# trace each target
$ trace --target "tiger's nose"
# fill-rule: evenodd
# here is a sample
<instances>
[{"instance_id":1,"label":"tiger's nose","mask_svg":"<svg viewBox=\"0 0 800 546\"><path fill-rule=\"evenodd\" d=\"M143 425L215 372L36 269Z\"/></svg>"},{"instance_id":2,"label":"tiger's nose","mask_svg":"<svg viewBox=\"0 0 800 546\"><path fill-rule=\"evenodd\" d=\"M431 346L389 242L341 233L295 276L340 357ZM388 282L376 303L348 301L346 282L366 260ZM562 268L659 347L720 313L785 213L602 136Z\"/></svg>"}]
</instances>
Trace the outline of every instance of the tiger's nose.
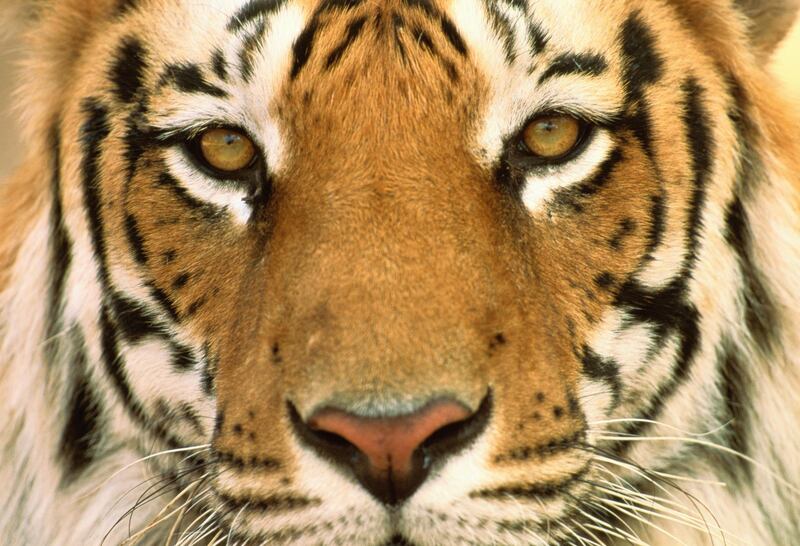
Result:
<instances>
[{"instance_id":1,"label":"tiger's nose","mask_svg":"<svg viewBox=\"0 0 800 546\"><path fill-rule=\"evenodd\" d=\"M433 463L460 450L482 432L488 418L490 400L487 396L477 412L472 412L462 404L451 400L435 400L414 413L393 417L363 417L337 409L326 408L315 413L305 422L293 419L296 427L306 442L321 455L349 468L358 480L372 495L385 504L394 505L410 497L426 479Z\"/></svg>"}]
</instances>

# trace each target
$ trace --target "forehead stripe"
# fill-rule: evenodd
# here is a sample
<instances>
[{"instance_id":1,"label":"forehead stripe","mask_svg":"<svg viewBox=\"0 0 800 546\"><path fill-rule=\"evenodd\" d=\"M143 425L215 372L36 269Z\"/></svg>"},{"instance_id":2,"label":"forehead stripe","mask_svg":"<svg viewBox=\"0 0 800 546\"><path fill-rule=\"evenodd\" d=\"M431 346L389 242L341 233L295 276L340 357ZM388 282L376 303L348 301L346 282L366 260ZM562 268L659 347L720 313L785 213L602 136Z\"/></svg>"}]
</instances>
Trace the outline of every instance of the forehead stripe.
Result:
<instances>
[{"instance_id":1,"label":"forehead stripe","mask_svg":"<svg viewBox=\"0 0 800 546\"><path fill-rule=\"evenodd\" d=\"M347 27L346 34L343 40L328 56L325 65L325 69L329 70L336 65L348 49L355 41L361 33L367 18L365 15L350 22Z\"/></svg>"},{"instance_id":2,"label":"forehead stripe","mask_svg":"<svg viewBox=\"0 0 800 546\"><path fill-rule=\"evenodd\" d=\"M607 69L608 65L605 59L602 55L589 53L568 53L558 56L541 76L538 81L540 85L549 79L559 76L575 75L590 76L598 76L604 73Z\"/></svg>"},{"instance_id":3,"label":"forehead stripe","mask_svg":"<svg viewBox=\"0 0 800 546\"><path fill-rule=\"evenodd\" d=\"M227 30L233 32L237 32L253 20L267 16L278 11L286 2L286 0L250 0L247 4L242 7L230 21L227 26Z\"/></svg>"},{"instance_id":4,"label":"forehead stripe","mask_svg":"<svg viewBox=\"0 0 800 546\"><path fill-rule=\"evenodd\" d=\"M208 82L203 75L201 68L197 64L191 63L177 63L168 65L165 69L160 79L159 86L169 84L173 84L179 90L186 93L196 94L204 94L219 98L226 98L229 94L222 89Z\"/></svg>"}]
</instances>

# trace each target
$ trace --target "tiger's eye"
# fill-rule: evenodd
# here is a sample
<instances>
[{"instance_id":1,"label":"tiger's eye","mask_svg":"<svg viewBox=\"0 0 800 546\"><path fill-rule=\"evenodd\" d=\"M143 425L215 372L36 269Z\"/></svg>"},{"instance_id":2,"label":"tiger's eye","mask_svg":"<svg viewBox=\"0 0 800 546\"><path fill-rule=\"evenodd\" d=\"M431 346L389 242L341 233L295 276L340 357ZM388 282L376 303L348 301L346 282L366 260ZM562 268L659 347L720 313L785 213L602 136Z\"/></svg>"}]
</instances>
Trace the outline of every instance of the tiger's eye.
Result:
<instances>
[{"instance_id":1,"label":"tiger's eye","mask_svg":"<svg viewBox=\"0 0 800 546\"><path fill-rule=\"evenodd\" d=\"M549 159L557 159L569 153L578 143L581 136L581 130L582 126L580 121L572 117L564 115L550 115L535 119L526 126L523 133L523 140L530 152L542 158Z\"/></svg>"},{"instance_id":2,"label":"tiger's eye","mask_svg":"<svg viewBox=\"0 0 800 546\"><path fill-rule=\"evenodd\" d=\"M243 134L234 130L221 128L206 130L200 137L200 148L206 162L213 168L226 172L234 172L248 167L254 159L256 154L255 146L251 140Z\"/></svg>"}]
</instances>

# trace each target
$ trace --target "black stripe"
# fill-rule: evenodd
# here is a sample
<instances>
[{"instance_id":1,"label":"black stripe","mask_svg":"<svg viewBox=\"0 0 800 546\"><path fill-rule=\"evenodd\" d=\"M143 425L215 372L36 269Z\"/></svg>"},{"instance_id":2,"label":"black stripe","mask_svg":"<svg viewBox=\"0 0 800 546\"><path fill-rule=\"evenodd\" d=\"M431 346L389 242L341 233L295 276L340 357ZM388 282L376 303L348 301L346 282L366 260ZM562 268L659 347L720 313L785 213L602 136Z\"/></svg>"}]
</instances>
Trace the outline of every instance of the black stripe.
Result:
<instances>
[{"instance_id":1,"label":"black stripe","mask_svg":"<svg viewBox=\"0 0 800 546\"><path fill-rule=\"evenodd\" d=\"M444 34L448 41L459 54L464 57L467 55L467 47L462 37L450 19L445 15L441 15L441 27Z\"/></svg>"},{"instance_id":2,"label":"black stripe","mask_svg":"<svg viewBox=\"0 0 800 546\"><path fill-rule=\"evenodd\" d=\"M763 162L751 143L760 137L759 130L749 118L750 104L741 86L733 80L731 84L731 93L736 103L736 111L728 114L736 129L740 147L735 188L735 197L726 210L726 240L737 255L743 280L743 288L742 299L745 305L744 311L747 328L753 339L766 354L772 351L776 342L775 334L778 330L778 319L775 305L753 255L754 248L753 235L750 229L749 218L745 205L751 198L756 185L764 179Z\"/></svg>"},{"instance_id":3,"label":"black stripe","mask_svg":"<svg viewBox=\"0 0 800 546\"><path fill-rule=\"evenodd\" d=\"M203 347L202 360L203 364L202 369L202 383L201 383L204 394L209 397L213 396L215 389L215 379L219 361L218 356L211 349L210 345L207 342Z\"/></svg>"},{"instance_id":4,"label":"black stripe","mask_svg":"<svg viewBox=\"0 0 800 546\"><path fill-rule=\"evenodd\" d=\"M587 475L591 468L591 465L587 465L576 473L560 481L544 482L533 484L522 484L477 491L470 493L471 498L489 499L500 502L504 501L513 503L519 500L531 500L538 501L550 499L563 495L566 490Z\"/></svg>"},{"instance_id":5,"label":"black stripe","mask_svg":"<svg viewBox=\"0 0 800 546\"><path fill-rule=\"evenodd\" d=\"M181 344L176 342L172 344L171 351L171 364L174 369L179 372L185 372L193 370L197 364L197 360L191 347Z\"/></svg>"},{"instance_id":6,"label":"black stripe","mask_svg":"<svg viewBox=\"0 0 800 546\"><path fill-rule=\"evenodd\" d=\"M638 12L634 12L626 19L620 34L620 40L622 51L622 76L626 97L626 104L630 113L624 124L628 126L640 141L649 157L653 158L652 143L652 122L649 109L644 96L645 88L660 81L663 75L664 61L656 51L656 43L651 31L642 20Z\"/></svg>"},{"instance_id":7,"label":"black stripe","mask_svg":"<svg viewBox=\"0 0 800 546\"><path fill-rule=\"evenodd\" d=\"M607 69L608 65L605 59L602 55L589 53L569 53L558 56L541 76L538 81L540 85L549 79L554 77L572 75L591 76L595 77L604 73Z\"/></svg>"},{"instance_id":8,"label":"black stripe","mask_svg":"<svg viewBox=\"0 0 800 546\"><path fill-rule=\"evenodd\" d=\"M128 241L133 251L134 257L137 263L143 266L147 264L148 259L144 241L135 218L132 214L129 213L125 215L125 230Z\"/></svg>"},{"instance_id":9,"label":"black stripe","mask_svg":"<svg viewBox=\"0 0 800 546\"><path fill-rule=\"evenodd\" d=\"M615 233L609 241L609 247L613 250L618 251L622 249L624 240L636 232L637 225L636 221L629 217L623 219L620 223Z\"/></svg>"},{"instance_id":10,"label":"black stripe","mask_svg":"<svg viewBox=\"0 0 800 546\"><path fill-rule=\"evenodd\" d=\"M663 289L652 292L631 279L627 282L617 298L616 305L625 307L635 320L654 324L658 344L662 347L669 333L676 332L680 341L679 352L675 367L668 380L658 388L656 394L639 417L644 420L656 420L668 400L688 378L701 338L700 315L696 307L689 301L688 288L697 259L700 233L702 226L702 213L706 200L706 188L711 169L715 146L710 128L710 118L703 104L703 96L705 92L693 78L688 78L682 87L685 96L683 120L686 128L693 174L693 189L689 207L686 232L687 246L681 271L678 276ZM646 422L628 426L628 432L639 435L649 426Z\"/></svg>"},{"instance_id":11,"label":"black stripe","mask_svg":"<svg viewBox=\"0 0 800 546\"><path fill-rule=\"evenodd\" d=\"M123 16L129 13L137 8L139 0L117 0L117 4L115 9L114 16L119 17Z\"/></svg>"},{"instance_id":12,"label":"black stripe","mask_svg":"<svg viewBox=\"0 0 800 546\"><path fill-rule=\"evenodd\" d=\"M253 75L253 67L256 53L260 52L262 45L264 36L267 30L267 22L261 21L256 29L245 37L241 51L239 52L240 72L242 79L246 82L250 82Z\"/></svg>"},{"instance_id":13,"label":"black stripe","mask_svg":"<svg viewBox=\"0 0 800 546\"><path fill-rule=\"evenodd\" d=\"M328 70L334 67L339 62L346 51L354 42L358 37L362 31L367 18L365 15L350 22L347 27L346 34L342 41L328 56L325 65L325 69Z\"/></svg>"},{"instance_id":14,"label":"black stripe","mask_svg":"<svg viewBox=\"0 0 800 546\"><path fill-rule=\"evenodd\" d=\"M484 0L485 7L490 19L490 23L494 32L500 40L504 50L507 63L512 65L516 58L515 45L515 34L513 25L511 21L498 7L495 0Z\"/></svg>"},{"instance_id":15,"label":"black stripe","mask_svg":"<svg viewBox=\"0 0 800 546\"><path fill-rule=\"evenodd\" d=\"M531 56L535 57L544 51L548 44L549 40L546 33L544 31L538 24L531 22L528 25L528 40Z\"/></svg>"},{"instance_id":16,"label":"black stripe","mask_svg":"<svg viewBox=\"0 0 800 546\"><path fill-rule=\"evenodd\" d=\"M108 109L96 99L90 98L83 101L82 110L86 118L80 130L80 138L83 154L81 165L84 204L97 263L98 274L102 287L107 290L109 283L107 264L106 246L103 231L103 225L101 208L99 166L102 144L109 134Z\"/></svg>"},{"instance_id":17,"label":"black stripe","mask_svg":"<svg viewBox=\"0 0 800 546\"><path fill-rule=\"evenodd\" d=\"M619 404L622 390L622 384L620 376L620 366L615 360L601 357L587 345L583 346L582 366L582 373L593 380L606 383L610 388L613 400L612 407L607 409L608 412L613 409Z\"/></svg>"},{"instance_id":18,"label":"black stripe","mask_svg":"<svg viewBox=\"0 0 800 546\"><path fill-rule=\"evenodd\" d=\"M141 425L152 432L170 448L182 447L182 443L177 440L158 422L150 418L144 410L140 402L134 395L127 380L118 346L117 332L108 308L104 305L101 310L100 320L102 356L104 366L118 394L132 417Z\"/></svg>"},{"instance_id":19,"label":"black stripe","mask_svg":"<svg viewBox=\"0 0 800 546\"><path fill-rule=\"evenodd\" d=\"M105 425L101 402L91 379L84 337L77 326L73 326L68 334L71 352L69 377L71 384L64 412L66 419L59 441L59 457L63 464L61 487L65 487L73 483L96 458L98 441L102 438Z\"/></svg>"},{"instance_id":20,"label":"black stripe","mask_svg":"<svg viewBox=\"0 0 800 546\"><path fill-rule=\"evenodd\" d=\"M663 77L664 61L657 52L656 42L650 29L642 19L639 12L634 12L626 20L622 27L620 37L623 67L622 75L628 103L641 99L645 88L658 82Z\"/></svg>"},{"instance_id":21,"label":"black stripe","mask_svg":"<svg viewBox=\"0 0 800 546\"><path fill-rule=\"evenodd\" d=\"M167 338L166 327L157 316L149 311L145 305L119 293L111 294L110 300L118 329L118 333L127 343L134 345L147 338Z\"/></svg>"},{"instance_id":22,"label":"black stripe","mask_svg":"<svg viewBox=\"0 0 800 546\"><path fill-rule=\"evenodd\" d=\"M181 318L174 303L168 295L161 289L156 286L150 281L148 284L152 296L167 313L174 322L180 322Z\"/></svg>"},{"instance_id":23,"label":"black stripe","mask_svg":"<svg viewBox=\"0 0 800 546\"><path fill-rule=\"evenodd\" d=\"M324 0L321 4L316 14L317 15L332 11L346 11L354 9L363 4L365 0Z\"/></svg>"},{"instance_id":24,"label":"black stripe","mask_svg":"<svg viewBox=\"0 0 800 546\"><path fill-rule=\"evenodd\" d=\"M717 351L717 368L721 378L721 394L724 403L725 413L719 417L720 422L728 424L722 432L727 446L734 451L745 456L751 456L750 412L753 382L747 366L740 356L741 351L728 340L723 340ZM734 484L741 485L742 478L748 481L753 478L753 468L750 462L740 457L732 456L727 456L723 453L709 453L710 456L722 457L725 464L719 465L731 475Z\"/></svg>"},{"instance_id":25,"label":"black stripe","mask_svg":"<svg viewBox=\"0 0 800 546\"><path fill-rule=\"evenodd\" d=\"M426 51L438 57L437 51L429 34L425 30L418 26L416 26L411 30L412 42Z\"/></svg>"},{"instance_id":26,"label":"black stripe","mask_svg":"<svg viewBox=\"0 0 800 546\"><path fill-rule=\"evenodd\" d=\"M223 82L227 82L228 78L228 67L224 52L217 48L213 53L211 63L213 73Z\"/></svg>"},{"instance_id":27,"label":"black stripe","mask_svg":"<svg viewBox=\"0 0 800 546\"><path fill-rule=\"evenodd\" d=\"M143 86L144 74L147 68L146 57L146 52L140 40L132 36L126 36L122 41L114 55L112 65L109 71L108 78L113 83L115 96L120 102L128 104L132 102L135 96L139 93Z\"/></svg>"},{"instance_id":28,"label":"black stripe","mask_svg":"<svg viewBox=\"0 0 800 546\"><path fill-rule=\"evenodd\" d=\"M227 26L227 31L236 32L240 30L250 22L256 19L265 17L278 11L286 2L286 0L251 0L242 7L230 21Z\"/></svg>"},{"instance_id":29,"label":"black stripe","mask_svg":"<svg viewBox=\"0 0 800 546\"><path fill-rule=\"evenodd\" d=\"M45 346L46 359L49 365L55 365L59 348L58 335L62 327L61 315L67 275L69 274L72 260L72 241L69 235L64 221L60 170L61 164L60 125L56 124L51 128L50 137L51 162L50 169L51 208L50 213L50 265L49 272L50 278L46 328L47 342Z\"/></svg>"},{"instance_id":30,"label":"black stripe","mask_svg":"<svg viewBox=\"0 0 800 546\"><path fill-rule=\"evenodd\" d=\"M430 0L403 0L403 3L407 6L413 9L418 9L425 13L428 16L432 18L438 15L438 10Z\"/></svg>"},{"instance_id":31,"label":"black stripe","mask_svg":"<svg viewBox=\"0 0 800 546\"><path fill-rule=\"evenodd\" d=\"M293 61L290 76L291 80L295 80L307 63L313 50L314 43L316 35L320 27L320 21L315 16L309 24L297 38L294 43L292 48L293 56Z\"/></svg>"},{"instance_id":32,"label":"black stripe","mask_svg":"<svg viewBox=\"0 0 800 546\"><path fill-rule=\"evenodd\" d=\"M192 63L178 63L169 65L166 67L160 79L160 85L174 84L177 89L185 93L198 94L204 94L220 98L228 97L228 93L222 89L208 82L205 78L199 65Z\"/></svg>"},{"instance_id":33,"label":"black stripe","mask_svg":"<svg viewBox=\"0 0 800 546\"><path fill-rule=\"evenodd\" d=\"M189 193L176 179L166 172L162 172L159 177L156 183L159 187L167 189L182 202L184 206L199 214L206 220L213 221L218 220L224 216L223 212L212 205L196 198Z\"/></svg>"},{"instance_id":34,"label":"black stripe","mask_svg":"<svg viewBox=\"0 0 800 546\"><path fill-rule=\"evenodd\" d=\"M652 257L652 253L659 247L663 239L663 236L666 229L666 194L664 190L650 197L651 204L650 211L650 228L648 234L648 239L647 254L649 258Z\"/></svg>"},{"instance_id":35,"label":"black stripe","mask_svg":"<svg viewBox=\"0 0 800 546\"><path fill-rule=\"evenodd\" d=\"M577 213L584 211L582 201L596 194L607 184L618 165L624 160L624 156L620 148L615 148L609 156L599 167L596 173L588 180L576 186L568 187L556 192L552 200L553 207L558 208L568 207Z\"/></svg>"}]
</instances>

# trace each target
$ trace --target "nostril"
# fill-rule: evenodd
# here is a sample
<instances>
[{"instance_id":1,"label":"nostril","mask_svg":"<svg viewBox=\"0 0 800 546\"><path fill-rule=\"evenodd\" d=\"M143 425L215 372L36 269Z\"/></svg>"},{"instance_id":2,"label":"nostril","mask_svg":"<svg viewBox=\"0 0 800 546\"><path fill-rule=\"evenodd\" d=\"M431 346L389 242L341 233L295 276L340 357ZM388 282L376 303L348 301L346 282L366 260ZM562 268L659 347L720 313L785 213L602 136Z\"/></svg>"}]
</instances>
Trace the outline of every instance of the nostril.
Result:
<instances>
[{"instance_id":1,"label":"nostril","mask_svg":"<svg viewBox=\"0 0 800 546\"><path fill-rule=\"evenodd\" d=\"M290 418L299 437L307 445L333 462L349 468L366 489L382 502L393 504L410 496L425 479L433 463L462 449L483 431L491 413L492 398L489 392L476 412L472 412L460 403L450 400L435 400L412 414L382 418L364 417L333 408L326 408L314 413L308 420L303 420L293 405L289 403Z\"/></svg>"}]
</instances>

